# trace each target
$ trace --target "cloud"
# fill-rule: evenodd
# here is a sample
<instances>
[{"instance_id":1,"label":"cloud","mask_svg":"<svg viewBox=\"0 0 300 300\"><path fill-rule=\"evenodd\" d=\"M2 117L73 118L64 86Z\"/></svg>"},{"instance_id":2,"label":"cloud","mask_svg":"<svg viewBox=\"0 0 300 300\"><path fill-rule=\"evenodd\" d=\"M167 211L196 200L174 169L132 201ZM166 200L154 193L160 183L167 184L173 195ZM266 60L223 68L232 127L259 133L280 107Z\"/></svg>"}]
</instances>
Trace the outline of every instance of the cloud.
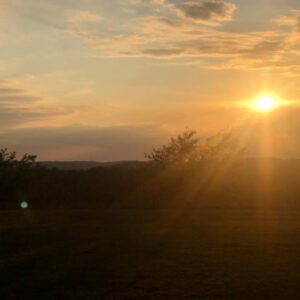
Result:
<instances>
[{"instance_id":1,"label":"cloud","mask_svg":"<svg viewBox=\"0 0 300 300\"><path fill-rule=\"evenodd\" d=\"M160 23L168 26L175 27L180 27L182 24L182 22L178 20L173 20L169 18L165 17L158 17L154 19L157 23Z\"/></svg>"},{"instance_id":2,"label":"cloud","mask_svg":"<svg viewBox=\"0 0 300 300\"><path fill-rule=\"evenodd\" d=\"M300 52L299 32L300 28L300 12L296 10L287 15L280 16L268 24L274 28L251 31L241 31L234 23L234 13L237 9L239 1L221 0L122 0L100 1L64 1L38 2L31 0L24 6L24 1L16 0L13 5L20 16L43 25L51 28L48 34L53 34L52 38L58 38L53 29L59 31L63 40L62 44L81 41L90 47L90 56L104 58L145 58L156 59L161 62L173 60L177 63L197 65L202 68L219 69L234 69L247 70L271 68L281 71L285 62L289 61L290 73L296 74L293 69L298 68L295 58L292 63L291 56L299 56ZM233 23L230 29L221 26L232 19ZM66 34L72 37L66 39Z\"/></svg>"},{"instance_id":3,"label":"cloud","mask_svg":"<svg viewBox=\"0 0 300 300\"><path fill-rule=\"evenodd\" d=\"M299 69L299 64L296 57L300 55L300 40L299 36L300 24L300 12L293 10L289 16L281 16L275 20L272 20L273 28L267 30L238 32L238 30L228 31L222 30L222 24L233 19L234 12L238 6L229 1L213 0L182 0L148 1L131 1L132 7L138 7L140 15L130 14L130 22L120 23L113 19L108 20L104 17L100 27L91 29L83 28L67 28L66 32L84 41L93 48L95 57L108 58L138 58L142 57L170 62L172 60L182 64L193 64L203 68L214 69L228 69L249 70L262 69L275 70L283 75L296 76ZM142 5L146 5L147 9L141 13Z\"/></svg>"},{"instance_id":4,"label":"cloud","mask_svg":"<svg viewBox=\"0 0 300 300\"><path fill-rule=\"evenodd\" d=\"M121 36L111 39L109 37L87 36L82 32L79 34L98 49L100 57L143 57L154 58L162 60L178 59L182 59L182 64L195 62L201 64L200 58L204 63L201 65L206 68L214 67L225 68L233 68L248 69L249 64L254 68L259 63L263 66L271 65L275 66L275 61L286 45L286 33L278 32L265 32L245 33L225 32L211 29L195 27L194 25L181 24L176 26L171 26L167 23L162 23L161 19L151 18L139 24L139 28L143 33L143 35L127 35ZM220 59L223 59L222 64Z\"/></svg>"},{"instance_id":5,"label":"cloud","mask_svg":"<svg viewBox=\"0 0 300 300\"><path fill-rule=\"evenodd\" d=\"M159 57L162 56L168 56L177 55L183 53L184 53L184 49L170 49L162 48L159 48L155 49L146 49L142 51L143 53L147 55Z\"/></svg>"},{"instance_id":6,"label":"cloud","mask_svg":"<svg viewBox=\"0 0 300 300\"><path fill-rule=\"evenodd\" d=\"M2 105L2 109L3 109L5 105L26 104L27 104L38 101L40 98L36 96L26 93L26 91L20 88L12 86L9 86L9 83L8 83L4 81L0 82L0 104Z\"/></svg>"},{"instance_id":7,"label":"cloud","mask_svg":"<svg viewBox=\"0 0 300 300\"><path fill-rule=\"evenodd\" d=\"M20 153L28 152L38 154L40 160L95 160L102 161L143 159L145 151L150 151L152 147L166 141L167 137L160 128L153 126L129 126L107 127L96 127L71 126L67 127L45 128L33 128L9 130L0 134L0 141L7 147Z\"/></svg>"},{"instance_id":8,"label":"cloud","mask_svg":"<svg viewBox=\"0 0 300 300\"><path fill-rule=\"evenodd\" d=\"M0 87L0 94L1 96L4 95L19 94L24 92L24 90L16 88ZM1 80L0 83L1 85Z\"/></svg>"},{"instance_id":9,"label":"cloud","mask_svg":"<svg viewBox=\"0 0 300 300\"><path fill-rule=\"evenodd\" d=\"M93 12L89 11L77 10L72 10L67 12L67 21L71 23L98 23L100 20L101 22L101 17L97 14Z\"/></svg>"},{"instance_id":10,"label":"cloud","mask_svg":"<svg viewBox=\"0 0 300 300\"><path fill-rule=\"evenodd\" d=\"M58 116L69 113L69 110L65 108L64 109L58 108L52 105L47 105L43 102L43 98L38 96L32 95L25 90L14 86L10 83L6 81L2 81L0 84L0 125L2 130L12 127L26 126L27 125L40 120L47 120L53 117Z\"/></svg>"},{"instance_id":11,"label":"cloud","mask_svg":"<svg viewBox=\"0 0 300 300\"><path fill-rule=\"evenodd\" d=\"M232 3L226 1L220 0L201 0L187 1L169 0L170 3L174 4L179 13L185 17L193 20L199 22L209 25L217 26L225 22L232 20L233 13L236 9L236 5Z\"/></svg>"},{"instance_id":12,"label":"cloud","mask_svg":"<svg viewBox=\"0 0 300 300\"><path fill-rule=\"evenodd\" d=\"M38 108L22 107L1 107L0 114L0 126L1 130L13 127L23 126L30 123L41 120L49 119L53 117L57 116L63 112L53 109L47 109L36 107Z\"/></svg>"},{"instance_id":13,"label":"cloud","mask_svg":"<svg viewBox=\"0 0 300 300\"><path fill-rule=\"evenodd\" d=\"M9 103L27 102L30 101L30 102L38 100L39 98L35 96L17 95L0 95L0 103L4 102Z\"/></svg>"},{"instance_id":14,"label":"cloud","mask_svg":"<svg viewBox=\"0 0 300 300\"><path fill-rule=\"evenodd\" d=\"M0 104L4 105L2 104L6 103L8 104L21 103L25 103L37 101L39 98L35 96L29 95L26 94L24 90L16 88L2 87L0 86Z\"/></svg>"},{"instance_id":15,"label":"cloud","mask_svg":"<svg viewBox=\"0 0 300 300\"><path fill-rule=\"evenodd\" d=\"M214 0L183 1L175 0L165 0L164 2L142 1L147 4L147 14L137 17L133 15L129 23L124 23L121 28L119 23L112 20L103 19L100 29L79 28L69 27L65 31L84 41L94 48L96 57L106 58L129 57L143 57L164 60L176 60L180 62L190 64L194 63L204 68L219 69L242 69L246 70L272 68L282 71L283 63L293 50L296 54L295 41L291 39L291 34L298 23L294 22L294 28L286 30L279 30L275 28L271 30L250 32L225 31L216 26L232 19L236 5L228 1ZM130 5L141 6L141 1L132 1ZM159 7L159 9L151 11L148 6L152 3L153 7Z\"/></svg>"},{"instance_id":16,"label":"cloud","mask_svg":"<svg viewBox=\"0 0 300 300\"><path fill-rule=\"evenodd\" d=\"M292 10L291 14L287 16L281 16L277 18L271 20L271 22L279 26L284 27L289 27L296 28L297 31L300 31L300 10Z\"/></svg>"},{"instance_id":17,"label":"cloud","mask_svg":"<svg viewBox=\"0 0 300 300\"><path fill-rule=\"evenodd\" d=\"M281 51L283 46L282 41L262 41L255 45L251 48L244 51L244 54L248 57L257 59L260 58L268 58L273 56L277 54Z\"/></svg>"}]
</instances>

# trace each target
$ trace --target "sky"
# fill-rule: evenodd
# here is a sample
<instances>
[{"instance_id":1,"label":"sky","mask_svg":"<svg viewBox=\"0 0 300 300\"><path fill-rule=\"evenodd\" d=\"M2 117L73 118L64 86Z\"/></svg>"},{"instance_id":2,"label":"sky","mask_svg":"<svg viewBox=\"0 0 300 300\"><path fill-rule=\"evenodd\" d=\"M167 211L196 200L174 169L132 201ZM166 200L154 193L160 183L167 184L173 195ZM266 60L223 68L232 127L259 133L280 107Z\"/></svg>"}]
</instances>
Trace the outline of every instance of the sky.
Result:
<instances>
[{"instance_id":1,"label":"sky","mask_svg":"<svg viewBox=\"0 0 300 300\"><path fill-rule=\"evenodd\" d=\"M237 132L249 142L249 146L255 155L288 158L300 158L300 144L297 140L300 133L299 107L300 91L300 0L290 0L117 0L0 0L0 147L7 147L12 150L37 154L40 160L95 160L102 161L143 159L144 153L167 141L170 136L189 128L197 130L200 136L204 136L230 130ZM290 103L267 116L239 104L254 98L263 93L271 93ZM261 147L262 139L266 140L267 129L268 147Z\"/></svg>"}]
</instances>

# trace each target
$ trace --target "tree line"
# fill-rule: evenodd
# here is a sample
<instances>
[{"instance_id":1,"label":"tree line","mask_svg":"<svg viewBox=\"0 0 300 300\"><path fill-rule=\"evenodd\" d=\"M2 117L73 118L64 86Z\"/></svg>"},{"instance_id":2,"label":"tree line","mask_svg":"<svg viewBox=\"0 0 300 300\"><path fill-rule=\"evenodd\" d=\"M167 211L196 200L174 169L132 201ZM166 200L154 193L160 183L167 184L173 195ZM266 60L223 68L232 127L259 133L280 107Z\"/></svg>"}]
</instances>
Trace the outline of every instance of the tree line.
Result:
<instances>
[{"instance_id":1,"label":"tree line","mask_svg":"<svg viewBox=\"0 0 300 300\"><path fill-rule=\"evenodd\" d=\"M159 148L155 148L145 156L147 163L136 168L132 168L128 166L98 167L93 169L72 171L68 170L48 169L39 165L36 161L37 156L26 154L17 160L17 154L4 149L0 150L0 209L18 209L22 202L26 201L31 209L47 209L70 208L76 209L101 208L149 208L182 207L237 208L268 207L281 208L300 207L298 196L300 189L300 184L298 177L300 165L287 161L275 160L262 160L245 158L245 149L241 147L238 140L230 133L224 133L206 138L199 138L195 131L188 130L171 139L168 143Z\"/></svg>"}]
</instances>

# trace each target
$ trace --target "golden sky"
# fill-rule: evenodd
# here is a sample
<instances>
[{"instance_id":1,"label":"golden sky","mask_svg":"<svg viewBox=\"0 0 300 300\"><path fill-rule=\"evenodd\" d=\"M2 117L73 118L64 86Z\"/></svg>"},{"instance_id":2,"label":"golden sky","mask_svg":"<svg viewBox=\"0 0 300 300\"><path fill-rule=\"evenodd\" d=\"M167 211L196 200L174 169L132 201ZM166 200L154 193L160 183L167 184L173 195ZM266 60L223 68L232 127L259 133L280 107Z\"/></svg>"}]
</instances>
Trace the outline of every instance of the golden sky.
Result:
<instances>
[{"instance_id":1,"label":"golden sky","mask_svg":"<svg viewBox=\"0 0 300 300\"><path fill-rule=\"evenodd\" d=\"M252 140L250 147L259 156L300 157L300 149L297 142L300 132L299 109L297 102L300 98L300 0L290 0L110 0L0 0L0 137L0 147L8 147L13 150L37 153L42 160L106 160L141 159L144 152L166 141L170 135L183 130L187 127L195 129L204 135L231 129ZM260 114L238 104L253 99L266 92L292 103L267 115ZM270 148L262 152L257 142L267 122Z\"/></svg>"}]
</instances>

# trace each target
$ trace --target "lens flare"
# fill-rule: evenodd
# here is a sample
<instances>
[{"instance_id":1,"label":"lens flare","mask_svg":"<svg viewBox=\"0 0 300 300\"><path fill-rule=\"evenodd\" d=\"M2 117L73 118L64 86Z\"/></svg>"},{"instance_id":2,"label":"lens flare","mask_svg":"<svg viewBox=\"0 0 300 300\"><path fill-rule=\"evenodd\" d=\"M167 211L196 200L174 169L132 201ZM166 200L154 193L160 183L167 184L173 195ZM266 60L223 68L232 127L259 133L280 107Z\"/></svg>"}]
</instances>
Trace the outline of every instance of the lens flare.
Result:
<instances>
[{"instance_id":1,"label":"lens flare","mask_svg":"<svg viewBox=\"0 0 300 300\"><path fill-rule=\"evenodd\" d=\"M29 206L28 202L24 201L20 203L20 207L23 209L27 209Z\"/></svg>"}]
</instances>

